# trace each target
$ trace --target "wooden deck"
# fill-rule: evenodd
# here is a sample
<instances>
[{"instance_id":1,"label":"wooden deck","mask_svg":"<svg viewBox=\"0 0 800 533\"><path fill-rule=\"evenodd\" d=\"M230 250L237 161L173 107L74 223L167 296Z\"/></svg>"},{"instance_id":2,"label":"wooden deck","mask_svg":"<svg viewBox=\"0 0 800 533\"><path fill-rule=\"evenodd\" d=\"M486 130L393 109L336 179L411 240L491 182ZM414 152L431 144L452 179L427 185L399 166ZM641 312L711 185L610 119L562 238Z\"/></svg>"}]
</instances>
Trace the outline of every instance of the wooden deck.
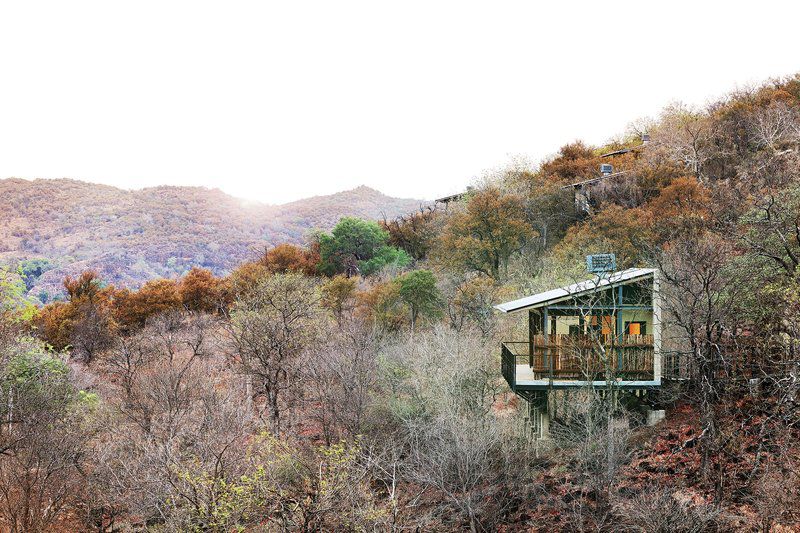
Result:
<instances>
[{"instance_id":1,"label":"wooden deck","mask_svg":"<svg viewBox=\"0 0 800 533\"><path fill-rule=\"evenodd\" d=\"M593 380L591 383L586 380L572 379L545 379L539 378L527 364L518 364L516 366L514 390L521 390L567 389L581 388L591 386L595 388L603 388L608 386L609 382L605 380ZM650 379L635 380L618 378L613 381L613 385L618 388L629 389L642 389L658 387L661 383Z\"/></svg>"},{"instance_id":2,"label":"wooden deck","mask_svg":"<svg viewBox=\"0 0 800 533\"><path fill-rule=\"evenodd\" d=\"M653 335L598 336L538 335L527 342L503 342L502 372L513 390L534 390L544 388L573 388L587 386L589 382L598 387L607 386L609 377L617 385L624 388L637 388L658 386L654 379L653 356Z\"/></svg>"}]
</instances>

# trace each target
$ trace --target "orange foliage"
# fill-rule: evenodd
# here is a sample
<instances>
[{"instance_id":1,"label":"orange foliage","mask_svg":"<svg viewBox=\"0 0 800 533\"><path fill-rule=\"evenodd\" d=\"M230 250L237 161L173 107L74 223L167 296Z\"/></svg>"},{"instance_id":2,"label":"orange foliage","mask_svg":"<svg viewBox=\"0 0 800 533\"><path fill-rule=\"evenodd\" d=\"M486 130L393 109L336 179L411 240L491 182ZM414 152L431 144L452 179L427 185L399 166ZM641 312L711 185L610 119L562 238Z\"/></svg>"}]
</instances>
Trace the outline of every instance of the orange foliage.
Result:
<instances>
[{"instance_id":1,"label":"orange foliage","mask_svg":"<svg viewBox=\"0 0 800 533\"><path fill-rule=\"evenodd\" d=\"M259 259L259 263L263 265L270 273L276 273L299 272L309 275L315 275L318 258L314 258L309 251L295 245L285 243L276 246L269 250Z\"/></svg>"},{"instance_id":2,"label":"orange foliage","mask_svg":"<svg viewBox=\"0 0 800 533\"><path fill-rule=\"evenodd\" d=\"M389 234L389 245L405 250L416 260L424 259L432 247L436 234L436 228L437 213L434 208L427 208L410 214L398 217L390 221L382 220L381 225Z\"/></svg>"},{"instance_id":3,"label":"orange foliage","mask_svg":"<svg viewBox=\"0 0 800 533\"><path fill-rule=\"evenodd\" d=\"M76 279L68 275L63 281L63 285L67 293L68 298L71 302L84 297L91 299L95 297L101 288L101 281L98 274L95 270L86 270L80 274Z\"/></svg>"},{"instance_id":4,"label":"orange foliage","mask_svg":"<svg viewBox=\"0 0 800 533\"><path fill-rule=\"evenodd\" d=\"M693 235L701 231L712 222L712 212L710 208L712 201L710 191L693 177L683 177L675 180L669 185L661 190L659 195L650 201L645 207L650 214L654 222L653 229L662 241L672 239L678 234L686 234Z\"/></svg>"},{"instance_id":5,"label":"orange foliage","mask_svg":"<svg viewBox=\"0 0 800 533\"><path fill-rule=\"evenodd\" d=\"M591 148L587 146L581 141L562 146L555 158L542 164L539 172L548 179L559 181L579 181L595 176L598 172L599 165L602 161Z\"/></svg>"},{"instance_id":6,"label":"orange foliage","mask_svg":"<svg viewBox=\"0 0 800 533\"><path fill-rule=\"evenodd\" d=\"M259 281L269 274L268 269L262 264L258 262L245 262L240 265L226 278L225 283L227 289L231 294L234 299L244 294L257 285Z\"/></svg>"},{"instance_id":7,"label":"orange foliage","mask_svg":"<svg viewBox=\"0 0 800 533\"><path fill-rule=\"evenodd\" d=\"M455 267L485 273L496 280L504 270L511 255L520 250L536 233L527 221L522 198L516 195L506 193L493 186L474 194L470 199L465 211L456 213L449 220L440 243L439 257L441 261Z\"/></svg>"},{"instance_id":8,"label":"orange foliage","mask_svg":"<svg viewBox=\"0 0 800 533\"><path fill-rule=\"evenodd\" d=\"M231 300L246 293L258 283L265 276L276 273L299 272L308 275L315 275L319 257L318 245L312 245L308 250L291 244L281 244L265 252L258 260L241 263L228 277L225 281L225 290L231 295L227 298Z\"/></svg>"},{"instance_id":9,"label":"orange foliage","mask_svg":"<svg viewBox=\"0 0 800 533\"><path fill-rule=\"evenodd\" d=\"M173 280L159 279L146 282L137 292L126 289L115 292L115 318L124 330L128 330L143 326L148 318L170 310L177 310L182 308L182 301L177 282Z\"/></svg>"},{"instance_id":10,"label":"orange foliage","mask_svg":"<svg viewBox=\"0 0 800 533\"><path fill-rule=\"evenodd\" d=\"M39 336L56 350L62 350L68 346L71 342L73 327L77 317L77 310L75 306L67 302L62 302L58 301L47 305L42 308L37 315L35 323Z\"/></svg>"},{"instance_id":11,"label":"orange foliage","mask_svg":"<svg viewBox=\"0 0 800 533\"><path fill-rule=\"evenodd\" d=\"M95 352L109 344L117 326L111 318L114 287L104 287L96 271L88 270L83 272L77 277L68 276L62 281L68 297L68 302L54 302L42 308L37 317L35 323L42 338L57 350L61 350L71 345L79 349L88 362Z\"/></svg>"},{"instance_id":12,"label":"orange foliage","mask_svg":"<svg viewBox=\"0 0 800 533\"><path fill-rule=\"evenodd\" d=\"M711 214L708 207L711 201L710 192L693 177L682 177L675 179L672 183L661 190L659 195L650 202L647 207L652 212L655 219L660 220L690 220L701 221L707 219Z\"/></svg>"},{"instance_id":13,"label":"orange foliage","mask_svg":"<svg viewBox=\"0 0 800 533\"><path fill-rule=\"evenodd\" d=\"M210 270L196 267L190 270L180 281L178 288L182 305L188 310L193 311L215 312L223 303L224 297L222 283L220 279L215 277Z\"/></svg>"},{"instance_id":14,"label":"orange foliage","mask_svg":"<svg viewBox=\"0 0 800 533\"><path fill-rule=\"evenodd\" d=\"M652 229L652 214L643 208L631 208L627 209L611 204L586 221L571 228L565 238L555 247L555 254L558 259L572 265L582 263L586 255L601 253L615 253L617 257L617 266L624 269L640 263L642 253L653 240Z\"/></svg>"},{"instance_id":15,"label":"orange foliage","mask_svg":"<svg viewBox=\"0 0 800 533\"><path fill-rule=\"evenodd\" d=\"M42 308L35 322L41 337L58 350L71 345L89 352L107 345L111 336L119 330L126 333L144 326L148 318L165 312L183 309L204 312L213 312L229 303L231 293L225 280L215 277L209 269L193 268L179 281L164 279L150 280L138 290L105 288L94 271L86 271L76 278L68 277L63 282L70 299L66 302L54 302Z\"/></svg>"},{"instance_id":16,"label":"orange foliage","mask_svg":"<svg viewBox=\"0 0 800 533\"><path fill-rule=\"evenodd\" d=\"M398 330L406 321L406 315L405 310L401 308L399 294L398 285L390 281L378 283L366 290L356 293L356 315L364 319L373 322L388 330Z\"/></svg>"}]
</instances>

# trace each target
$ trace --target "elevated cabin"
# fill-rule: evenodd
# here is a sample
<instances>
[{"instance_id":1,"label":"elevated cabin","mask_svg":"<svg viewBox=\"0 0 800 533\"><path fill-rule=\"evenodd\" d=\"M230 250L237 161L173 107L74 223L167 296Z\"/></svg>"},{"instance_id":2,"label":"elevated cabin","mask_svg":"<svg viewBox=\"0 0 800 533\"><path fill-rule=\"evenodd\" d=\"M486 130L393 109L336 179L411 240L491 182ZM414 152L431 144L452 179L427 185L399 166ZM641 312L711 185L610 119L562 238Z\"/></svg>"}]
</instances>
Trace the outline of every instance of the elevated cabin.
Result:
<instances>
[{"instance_id":1,"label":"elevated cabin","mask_svg":"<svg viewBox=\"0 0 800 533\"><path fill-rule=\"evenodd\" d=\"M538 391L586 387L630 389L639 390L660 387L662 378L660 305L658 295L658 281L655 269L633 268L624 271L600 273L592 279L497 305L496 309L504 313L527 313L528 339L502 343L502 373L513 391L529 399Z\"/></svg>"},{"instance_id":2,"label":"elevated cabin","mask_svg":"<svg viewBox=\"0 0 800 533\"><path fill-rule=\"evenodd\" d=\"M474 187L468 186L465 191L435 199L435 205L441 204L447 209L451 203L459 202L465 199L474 192Z\"/></svg>"}]
</instances>

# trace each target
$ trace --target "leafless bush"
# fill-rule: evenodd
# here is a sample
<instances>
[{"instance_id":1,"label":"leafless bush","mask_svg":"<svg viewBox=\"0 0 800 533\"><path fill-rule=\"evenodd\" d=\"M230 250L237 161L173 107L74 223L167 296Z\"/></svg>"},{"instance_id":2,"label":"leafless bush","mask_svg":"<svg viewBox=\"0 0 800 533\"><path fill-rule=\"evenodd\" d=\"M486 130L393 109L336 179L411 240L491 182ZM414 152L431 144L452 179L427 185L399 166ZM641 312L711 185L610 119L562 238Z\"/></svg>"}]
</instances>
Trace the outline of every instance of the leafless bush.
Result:
<instances>
[{"instance_id":1,"label":"leafless bush","mask_svg":"<svg viewBox=\"0 0 800 533\"><path fill-rule=\"evenodd\" d=\"M754 503L760 517L762 530L769 531L778 524L785 525L796 524L800 517L800 509L797 504L800 499L800 474L797 470L797 461L789 452L782 456L783 464L763 474L756 482L754 493Z\"/></svg>"},{"instance_id":2,"label":"leafless bush","mask_svg":"<svg viewBox=\"0 0 800 533\"><path fill-rule=\"evenodd\" d=\"M345 318L339 324L338 330L330 335L327 340L313 351L310 359L313 363L305 366L306 378L310 384L307 397L312 416L320 425L327 444L331 444L343 434L353 438L363 433L368 413L368 408L376 389L378 378L377 358L378 340L375 333L369 324L354 318Z\"/></svg>"},{"instance_id":3,"label":"leafless bush","mask_svg":"<svg viewBox=\"0 0 800 533\"><path fill-rule=\"evenodd\" d=\"M633 531L640 531L648 533L700 533L706 531L713 530L719 513L716 509L706 503L693 503L671 491L654 487L629 500L618 500L615 505L615 510L625 526Z\"/></svg>"},{"instance_id":4,"label":"leafless bush","mask_svg":"<svg viewBox=\"0 0 800 533\"><path fill-rule=\"evenodd\" d=\"M452 412L445 412L429 420L418 420L409 424L407 428L410 452L407 474L410 480L421 485L435 488L445 497L442 512L455 511L465 518L472 532L490 529L510 500L507 483L514 474L513 469L520 466L513 464L509 448L511 444L506 433L495 420L464 417Z\"/></svg>"},{"instance_id":5,"label":"leafless bush","mask_svg":"<svg viewBox=\"0 0 800 533\"><path fill-rule=\"evenodd\" d=\"M253 431L251 411L242 408L244 399L239 389L231 386L232 374L219 364L207 319L166 315L156 320L136 335L121 340L106 360L110 372L117 377L120 398L106 414L108 431L97 450L97 460L91 474L92 485L99 496L97 503L109 512L122 509L144 522L164 523L187 514L187 509L199 509L211 506L225 482L243 473L240 469L247 440ZM203 491L197 487L210 479L214 480ZM196 512L188 515L198 519Z\"/></svg>"},{"instance_id":6,"label":"leafless bush","mask_svg":"<svg viewBox=\"0 0 800 533\"><path fill-rule=\"evenodd\" d=\"M319 295L315 282L299 274L274 274L260 281L256 287L237 302L229 324L229 333L234 345L234 362L253 380L259 392L265 396L272 431L278 436L281 429L281 415L284 405L284 396L296 391L303 361L301 355L310 351L320 338L321 324L324 319L319 306Z\"/></svg>"},{"instance_id":7,"label":"leafless bush","mask_svg":"<svg viewBox=\"0 0 800 533\"><path fill-rule=\"evenodd\" d=\"M630 460L630 420L625 410L619 405L614 394L601 395L598 391L586 389L572 393L562 406L558 417L551 422L550 429L556 450L566 461L577 485L579 496L572 501L570 508L570 520L578 530L583 530L591 524L598 527L612 518L610 500L617 486L619 470Z\"/></svg>"},{"instance_id":8,"label":"leafless bush","mask_svg":"<svg viewBox=\"0 0 800 533\"><path fill-rule=\"evenodd\" d=\"M413 343L400 341L389 348L384 364L389 405L387 411L396 421L395 446L404 450L403 478L417 485L434 490L443 497L434 509L432 519L448 521L454 511L474 532L491 528L503 514L511 501L522 492L519 482L527 473L524 463L513 460L517 447L508 423L494 412L493 405L499 390L491 350L478 335L468 335L441 327L414 337ZM425 526L426 520L420 516L418 524ZM384 468L387 473L396 463Z\"/></svg>"}]
</instances>

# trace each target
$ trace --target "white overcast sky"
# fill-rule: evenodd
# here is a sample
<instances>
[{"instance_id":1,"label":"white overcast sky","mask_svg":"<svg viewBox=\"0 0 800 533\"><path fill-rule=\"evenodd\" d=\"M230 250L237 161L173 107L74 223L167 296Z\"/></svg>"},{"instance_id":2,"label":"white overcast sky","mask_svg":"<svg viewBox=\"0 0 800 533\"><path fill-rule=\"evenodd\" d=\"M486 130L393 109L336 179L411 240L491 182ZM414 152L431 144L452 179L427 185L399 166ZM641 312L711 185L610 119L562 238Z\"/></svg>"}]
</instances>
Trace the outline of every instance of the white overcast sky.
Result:
<instances>
[{"instance_id":1,"label":"white overcast sky","mask_svg":"<svg viewBox=\"0 0 800 533\"><path fill-rule=\"evenodd\" d=\"M523 154L536 162L577 137L597 144L624 130L633 119L655 115L671 100L702 104L739 86L800 71L800 9L795 2L676 1L656 2L472 2L218 1L59 2L3 1L0 5L0 177L67 177L131 188L168 184L216 187L241 198L277 203L365 184L395 196L429 198L460 190L486 170Z\"/></svg>"}]
</instances>

